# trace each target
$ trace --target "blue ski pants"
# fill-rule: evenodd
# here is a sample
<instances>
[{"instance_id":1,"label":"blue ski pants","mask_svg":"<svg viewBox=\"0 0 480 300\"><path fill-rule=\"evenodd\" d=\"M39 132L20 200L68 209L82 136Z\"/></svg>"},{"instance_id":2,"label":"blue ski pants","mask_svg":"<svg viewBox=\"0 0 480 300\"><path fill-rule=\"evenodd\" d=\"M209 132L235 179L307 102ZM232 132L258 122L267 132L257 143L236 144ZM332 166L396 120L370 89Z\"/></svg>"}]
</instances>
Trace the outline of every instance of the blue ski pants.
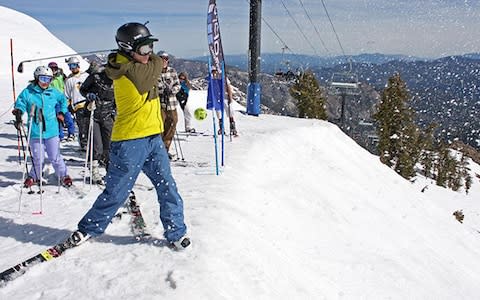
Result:
<instances>
[{"instance_id":1,"label":"blue ski pants","mask_svg":"<svg viewBox=\"0 0 480 300\"><path fill-rule=\"evenodd\" d=\"M73 120L72 115L67 111L64 115L64 121L65 125L67 128L68 132L68 136L70 136L74 137L75 133L75 124ZM59 137L61 140L64 139L63 125L59 123Z\"/></svg>"},{"instance_id":2,"label":"blue ski pants","mask_svg":"<svg viewBox=\"0 0 480 300\"><path fill-rule=\"evenodd\" d=\"M125 202L140 172L143 171L151 181L155 187L160 208L160 219L163 225L165 238L170 242L179 240L186 232L186 225L184 224L183 201L177 190L176 184L171 174L170 163L164 144L160 135L155 135L149 137L131 140L112 142L110 150L110 164L105 178L106 188L98 197L91 208L81 220L78 225L79 230L92 236L97 236L103 233L117 211Z\"/></svg>"}]
</instances>

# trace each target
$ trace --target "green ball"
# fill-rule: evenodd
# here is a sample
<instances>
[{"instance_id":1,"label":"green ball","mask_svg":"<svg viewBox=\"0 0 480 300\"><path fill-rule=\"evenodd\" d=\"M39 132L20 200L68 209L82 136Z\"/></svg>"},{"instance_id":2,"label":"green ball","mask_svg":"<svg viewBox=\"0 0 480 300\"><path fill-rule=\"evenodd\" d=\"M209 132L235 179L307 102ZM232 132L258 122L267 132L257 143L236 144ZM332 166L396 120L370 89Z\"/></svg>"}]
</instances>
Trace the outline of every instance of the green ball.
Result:
<instances>
[{"instance_id":1,"label":"green ball","mask_svg":"<svg viewBox=\"0 0 480 300\"><path fill-rule=\"evenodd\" d=\"M202 108L197 108L194 112L194 116L196 120L202 121L202 120L206 119L207 115L207 113L206 109Z\"/></svg>"}]
</instances>

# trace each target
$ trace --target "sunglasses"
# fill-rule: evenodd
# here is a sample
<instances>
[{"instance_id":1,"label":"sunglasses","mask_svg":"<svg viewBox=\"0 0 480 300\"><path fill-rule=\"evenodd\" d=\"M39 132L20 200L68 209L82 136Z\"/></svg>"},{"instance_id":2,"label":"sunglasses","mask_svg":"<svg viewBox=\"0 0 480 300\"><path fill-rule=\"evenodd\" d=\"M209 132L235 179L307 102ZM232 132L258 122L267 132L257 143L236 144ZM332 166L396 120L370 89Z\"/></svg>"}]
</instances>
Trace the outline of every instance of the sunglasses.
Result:
<instances>
[{"instance_id":1,"label":"sunglasses","mask_svg":"<svg viewBox=\"0 0 480 300\"><path fill-rule=\"evenodd\" d=\"M185 80L187 78L181 77L179 77L179 80Z\"/></svg>"},{"instance_id":2,"label":"sunglasses","mask_svg":"<svg viewBox=\"0 0 480 300\"><path fill-rule=\"evenodd\" d=\"M39 75L38 77L38 81L41 83L49 84L52 80L53 78L51 76L45 75Z\"/></svg>"},{"instance_id":3,"label":"sunglasses","mask_svg":"<svg viewBox=\"0 0 480 300\"><path fill-rule=\"evenodd\" d=\"M72 69L79 68L79 64L77 63L70 63L72 64L68 64L69 69Z\"/></svg>"},{"instance_id":4,"label":"sunglasses","mask_svg":"<svg viewBox=\"0 0 480 300\"><path fill-rule=\"evenodd\" d=\"M143 45L139 47L138 47L136 51L135 52L140 55L143 56L149 55L153 53L153 43L149 44Z\"/></svg>"}]
</instances>

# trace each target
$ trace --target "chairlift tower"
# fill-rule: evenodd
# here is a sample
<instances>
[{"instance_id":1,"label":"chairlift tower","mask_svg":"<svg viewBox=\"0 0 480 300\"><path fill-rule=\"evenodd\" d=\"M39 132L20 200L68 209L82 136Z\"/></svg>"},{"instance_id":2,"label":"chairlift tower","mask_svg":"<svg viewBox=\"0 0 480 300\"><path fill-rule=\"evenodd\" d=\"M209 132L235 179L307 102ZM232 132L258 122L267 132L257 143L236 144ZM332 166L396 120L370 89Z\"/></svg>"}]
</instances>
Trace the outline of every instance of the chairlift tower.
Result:
<instances>
[{"instance_id":1,"label":"chairlift tower","mask_svg":"<svg viewBox=\"0 0 480 300\"><path fill-rule=\"evenodd\" d=\"M261 92L261 86L258 80L258 74L260 71L260 62L261 58L260 54L261 16L261 0L250 0L250 21L249 44L249 82L247 90L247 114L250 115L257 116L260 114Z\"/></svg>"}]
</instances>

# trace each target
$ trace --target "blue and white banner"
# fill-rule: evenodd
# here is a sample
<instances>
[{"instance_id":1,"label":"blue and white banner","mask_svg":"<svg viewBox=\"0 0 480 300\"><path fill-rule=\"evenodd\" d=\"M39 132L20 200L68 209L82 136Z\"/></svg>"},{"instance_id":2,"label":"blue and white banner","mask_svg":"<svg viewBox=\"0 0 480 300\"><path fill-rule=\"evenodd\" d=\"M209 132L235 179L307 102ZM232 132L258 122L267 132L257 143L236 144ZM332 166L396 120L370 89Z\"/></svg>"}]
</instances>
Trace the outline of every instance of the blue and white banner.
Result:
<instances>
[{"instance_id":1,"label":"blue and white banner","mask_svg":"<svg viewBox=\"0 0 480 300\"><path fill-rule=\"evenodd\" d=\"M207 37L208 45L212 60L211 64L214 68L220 72L222 66L221 65L224 60L222 42L221 44L220 28L217 10L216 4L216 0L210 0L209 3L207 15Z\"/></svg>"},{"instance_id":2,"label":"blue and white banner","mask_svg":"<svg viewBox=\"0 0 480 300\"><path fill-rule=\"evenodd\" d=\"M207 109L211 110L213 109L217 111L222 111L224 104L224 94L225 96L224 89L225 85L224 83L223 76L220 76L220 78L214 78L211 73L207 78L208 82L207 103Z\"/></svg>"},{"instance_id":3,"label":"blue and white banner","mask_svg":"<svg viewBox=\"0 0 480 300\"><path fill-rule=\"evenodd\" d=\"M223 71L224 61L223 50L221 40L220 29L216 4L216 0L210 0L209 3L207 17L207 37L209 50L211 55L211 59L209 59L209 74L207 78L208 82L207 105L207 109L214 109L218 111L223 111L224 103L224 76Z\"/></svg>"}]
</instances>

